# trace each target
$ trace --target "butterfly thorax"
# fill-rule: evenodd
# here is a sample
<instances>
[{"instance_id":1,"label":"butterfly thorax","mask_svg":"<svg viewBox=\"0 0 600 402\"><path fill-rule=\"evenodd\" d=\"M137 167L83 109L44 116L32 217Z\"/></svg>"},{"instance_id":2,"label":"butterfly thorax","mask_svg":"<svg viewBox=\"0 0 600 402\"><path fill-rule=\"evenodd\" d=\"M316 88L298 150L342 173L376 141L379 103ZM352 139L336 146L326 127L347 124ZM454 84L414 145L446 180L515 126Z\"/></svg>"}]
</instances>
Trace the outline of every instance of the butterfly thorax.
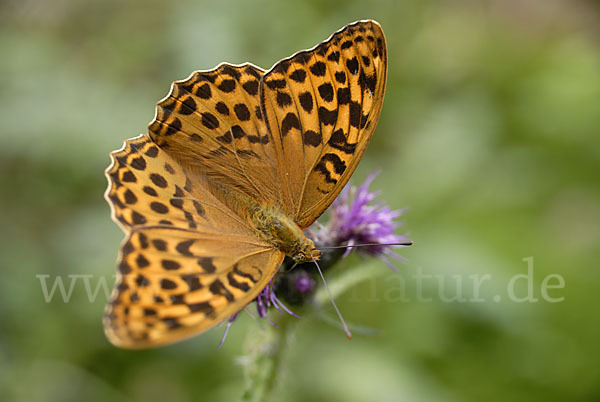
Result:
<instances>
[{"instance_id":1,"label":"butterfly thorax","mask_svg":"<svg viewBox=\"0 0 600 402\"><path fill-rule=\"evenodd\" d=\"M258 231L262 234L265 239L283 252L288 256L294 259L295 262L300 263L309 262L320 258L321 252L315 246L312 240L306 237L302 230L295 222L286 215L274 208L266 208L258 207L252 211L252 221Z\"/></svg>"}]
</instances>

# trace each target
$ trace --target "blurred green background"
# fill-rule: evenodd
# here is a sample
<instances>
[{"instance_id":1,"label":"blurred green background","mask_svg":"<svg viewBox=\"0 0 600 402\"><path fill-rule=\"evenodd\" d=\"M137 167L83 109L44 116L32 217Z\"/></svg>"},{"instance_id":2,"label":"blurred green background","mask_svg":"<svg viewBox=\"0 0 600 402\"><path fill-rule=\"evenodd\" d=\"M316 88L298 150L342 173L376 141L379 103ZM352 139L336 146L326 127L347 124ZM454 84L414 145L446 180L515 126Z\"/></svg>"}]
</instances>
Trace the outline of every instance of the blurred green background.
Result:
<instances>
[{"instance_id":1,"label":"blurred green background","mask_svg":"<svg viewBox=\"0 0 600 402\"><path fill-rule=\"evenodd\" d=\"M61 1L25 0L0 3L0 168L1 172L0 401L234 401L243 393L244 341L259 329L249 316L236 321L223 350L216 350L222 328L173 346L144 351L123 351L108 344L100 326L105 296L90 302L80 278L67 304L58 293L46 304L39 275L46 275L49 288L59 275L69 287L69 275L91 275L92 289L103 276L111 284L121 232L109 217L109 209L103 198L108 153L142 131L153 116L155 102L167 93L170 83L197 69L209 69L223 61L238 63L248 61L265 68L300 49L311 47L344 25L357 19L374 18L381 23L388 39L389 69L386 97L379 125L354 181L359 182L375 169L383 169L372 187L384 190L382 196L393 208L410 207L404 229L417 244L401 253L409 259L398 278L378 261L349 258L340 269L361 264L371 278L339 296L339 305L348 322L380 330L377 336L358 335L349 343L341 331L306 312L283 359L276 401L600 401L600 329L598 300L600 241L600 4L574 0L490 1L256 1ZM508 284L515 275L527 273L527 257L533 257L533 288L537 303L509 301ZM460 290L465 298L474 298L471 275L491 275L479 292L484 302L444 301ZM565 287L548 290L549 297L565 299L554 304L543 299L540 289L546 275L561 274ZM414 274L442 276L424 281L421 302ZM528 292L523 278L514 287L520 298Z\"/></svg>"}]
</instances>

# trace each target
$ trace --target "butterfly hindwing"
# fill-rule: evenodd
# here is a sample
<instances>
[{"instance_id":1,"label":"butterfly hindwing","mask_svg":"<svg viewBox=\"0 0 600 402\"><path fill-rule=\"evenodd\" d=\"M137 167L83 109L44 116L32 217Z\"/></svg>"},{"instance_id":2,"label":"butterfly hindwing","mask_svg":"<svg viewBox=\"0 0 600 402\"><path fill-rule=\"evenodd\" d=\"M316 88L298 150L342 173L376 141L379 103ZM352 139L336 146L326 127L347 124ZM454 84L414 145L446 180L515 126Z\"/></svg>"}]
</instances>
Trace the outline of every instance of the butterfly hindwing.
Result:
<instances>
[{"instance_id":1,"label":"butterfly hindwing","mask_svg":"<svg viewBox=\"0 0 600 402\"><path fill-rule=\"evenodd\" d=\"M283 254L279 250L252 243L252 239L222 235L206 235L193 231L176 228L141 228L133 231L124 241L119 260L119 272L111 299L107 306L104 325L107 335L113 344L129 348L139 348L171 343L204 331L218 324L237 312L256 297L259 292L266 286L283 259Z\"/></svg>"},{"instance_id":2,"label":"butterfly hindwing","mask_svg":"<svg viewBox=\"0 0 600 402\"><path fill-rule=\"evenodd\" d=\"M122 149L111 154L113 162L106 172L109 182L106 195L113 212L113 217L128 235L121 248L116 282L111 301L107 306L105 328L109 339L115 344L125 347L143 347L169 343L208 329L241 309L253 299L272 277L284 256L281 252L259 238L255 230L211 193L203 177L189 177L189 172L160 148L148 136L143 135L126 141Z\"/></svg>"},{"instance_id":3,"label":"butterfly hindwing","mask_svg":"<svg viewBox=\"0 0 600 402\"><path fill-rule=\"evenodd\" d=\"M287 209L285 212L293 216L300 227L305 228L314 222L332 202L351 176L368 144L376 125L382 105L386 81L387 57L385 38L380 26L375 21L360 21L343 28L326 41L307 51L302 51L279 62L265 74L261 83L260 94L266 123L273 136L279 177L281 182L281 196Z\"/></svg>"}]
</instances>

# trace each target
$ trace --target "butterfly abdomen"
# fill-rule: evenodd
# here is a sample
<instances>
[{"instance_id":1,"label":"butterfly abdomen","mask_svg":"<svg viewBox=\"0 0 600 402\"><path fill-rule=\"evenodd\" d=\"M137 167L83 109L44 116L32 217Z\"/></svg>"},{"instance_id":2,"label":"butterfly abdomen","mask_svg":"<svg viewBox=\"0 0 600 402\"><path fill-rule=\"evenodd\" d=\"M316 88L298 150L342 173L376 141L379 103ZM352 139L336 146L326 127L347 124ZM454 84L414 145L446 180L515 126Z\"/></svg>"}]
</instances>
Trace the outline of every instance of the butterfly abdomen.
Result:
<instances>
[{"instance_id":1,"label":"butterfly abdomen","mask_svg":"<svg viewBox=\"0 0 600 402\"><path fill-rule=\"evenodd\" d=\"M313 241L306 237L303 232L295 222L286 215L273 208L264 208L258 207L252 211L252 220L255 227L263 236L267 241L290 257L299 263L312 261L312 258L318 259L320 256L320 251L315 248Z\"/></svg>"}]
</instances>

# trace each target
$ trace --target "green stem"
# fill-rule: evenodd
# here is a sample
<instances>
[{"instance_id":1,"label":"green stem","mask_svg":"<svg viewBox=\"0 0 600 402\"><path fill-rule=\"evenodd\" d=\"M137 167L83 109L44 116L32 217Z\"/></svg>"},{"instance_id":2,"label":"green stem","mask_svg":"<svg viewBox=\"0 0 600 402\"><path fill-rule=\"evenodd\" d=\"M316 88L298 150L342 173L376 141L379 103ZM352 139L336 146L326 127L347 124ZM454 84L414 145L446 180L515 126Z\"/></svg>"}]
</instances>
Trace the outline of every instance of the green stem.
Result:
<instances>
[{"instance_id":1,"label":"green stem","mask_svg":"<svg viewBox=\"0 0 600 402\"><path fill-rule=\"evenodd\" d=\"M289 342L292 327L290 317L282 316L279 322L279 328L274 328L270 326L258 334L251 332L248 344L250 362L246 365L246 370L247 386L241 400L244 402L261 402L270 400L271 395L276 385L278 376L281 371L281 364L282 358L285 348Z\"/></svg>"}]
</instances>

